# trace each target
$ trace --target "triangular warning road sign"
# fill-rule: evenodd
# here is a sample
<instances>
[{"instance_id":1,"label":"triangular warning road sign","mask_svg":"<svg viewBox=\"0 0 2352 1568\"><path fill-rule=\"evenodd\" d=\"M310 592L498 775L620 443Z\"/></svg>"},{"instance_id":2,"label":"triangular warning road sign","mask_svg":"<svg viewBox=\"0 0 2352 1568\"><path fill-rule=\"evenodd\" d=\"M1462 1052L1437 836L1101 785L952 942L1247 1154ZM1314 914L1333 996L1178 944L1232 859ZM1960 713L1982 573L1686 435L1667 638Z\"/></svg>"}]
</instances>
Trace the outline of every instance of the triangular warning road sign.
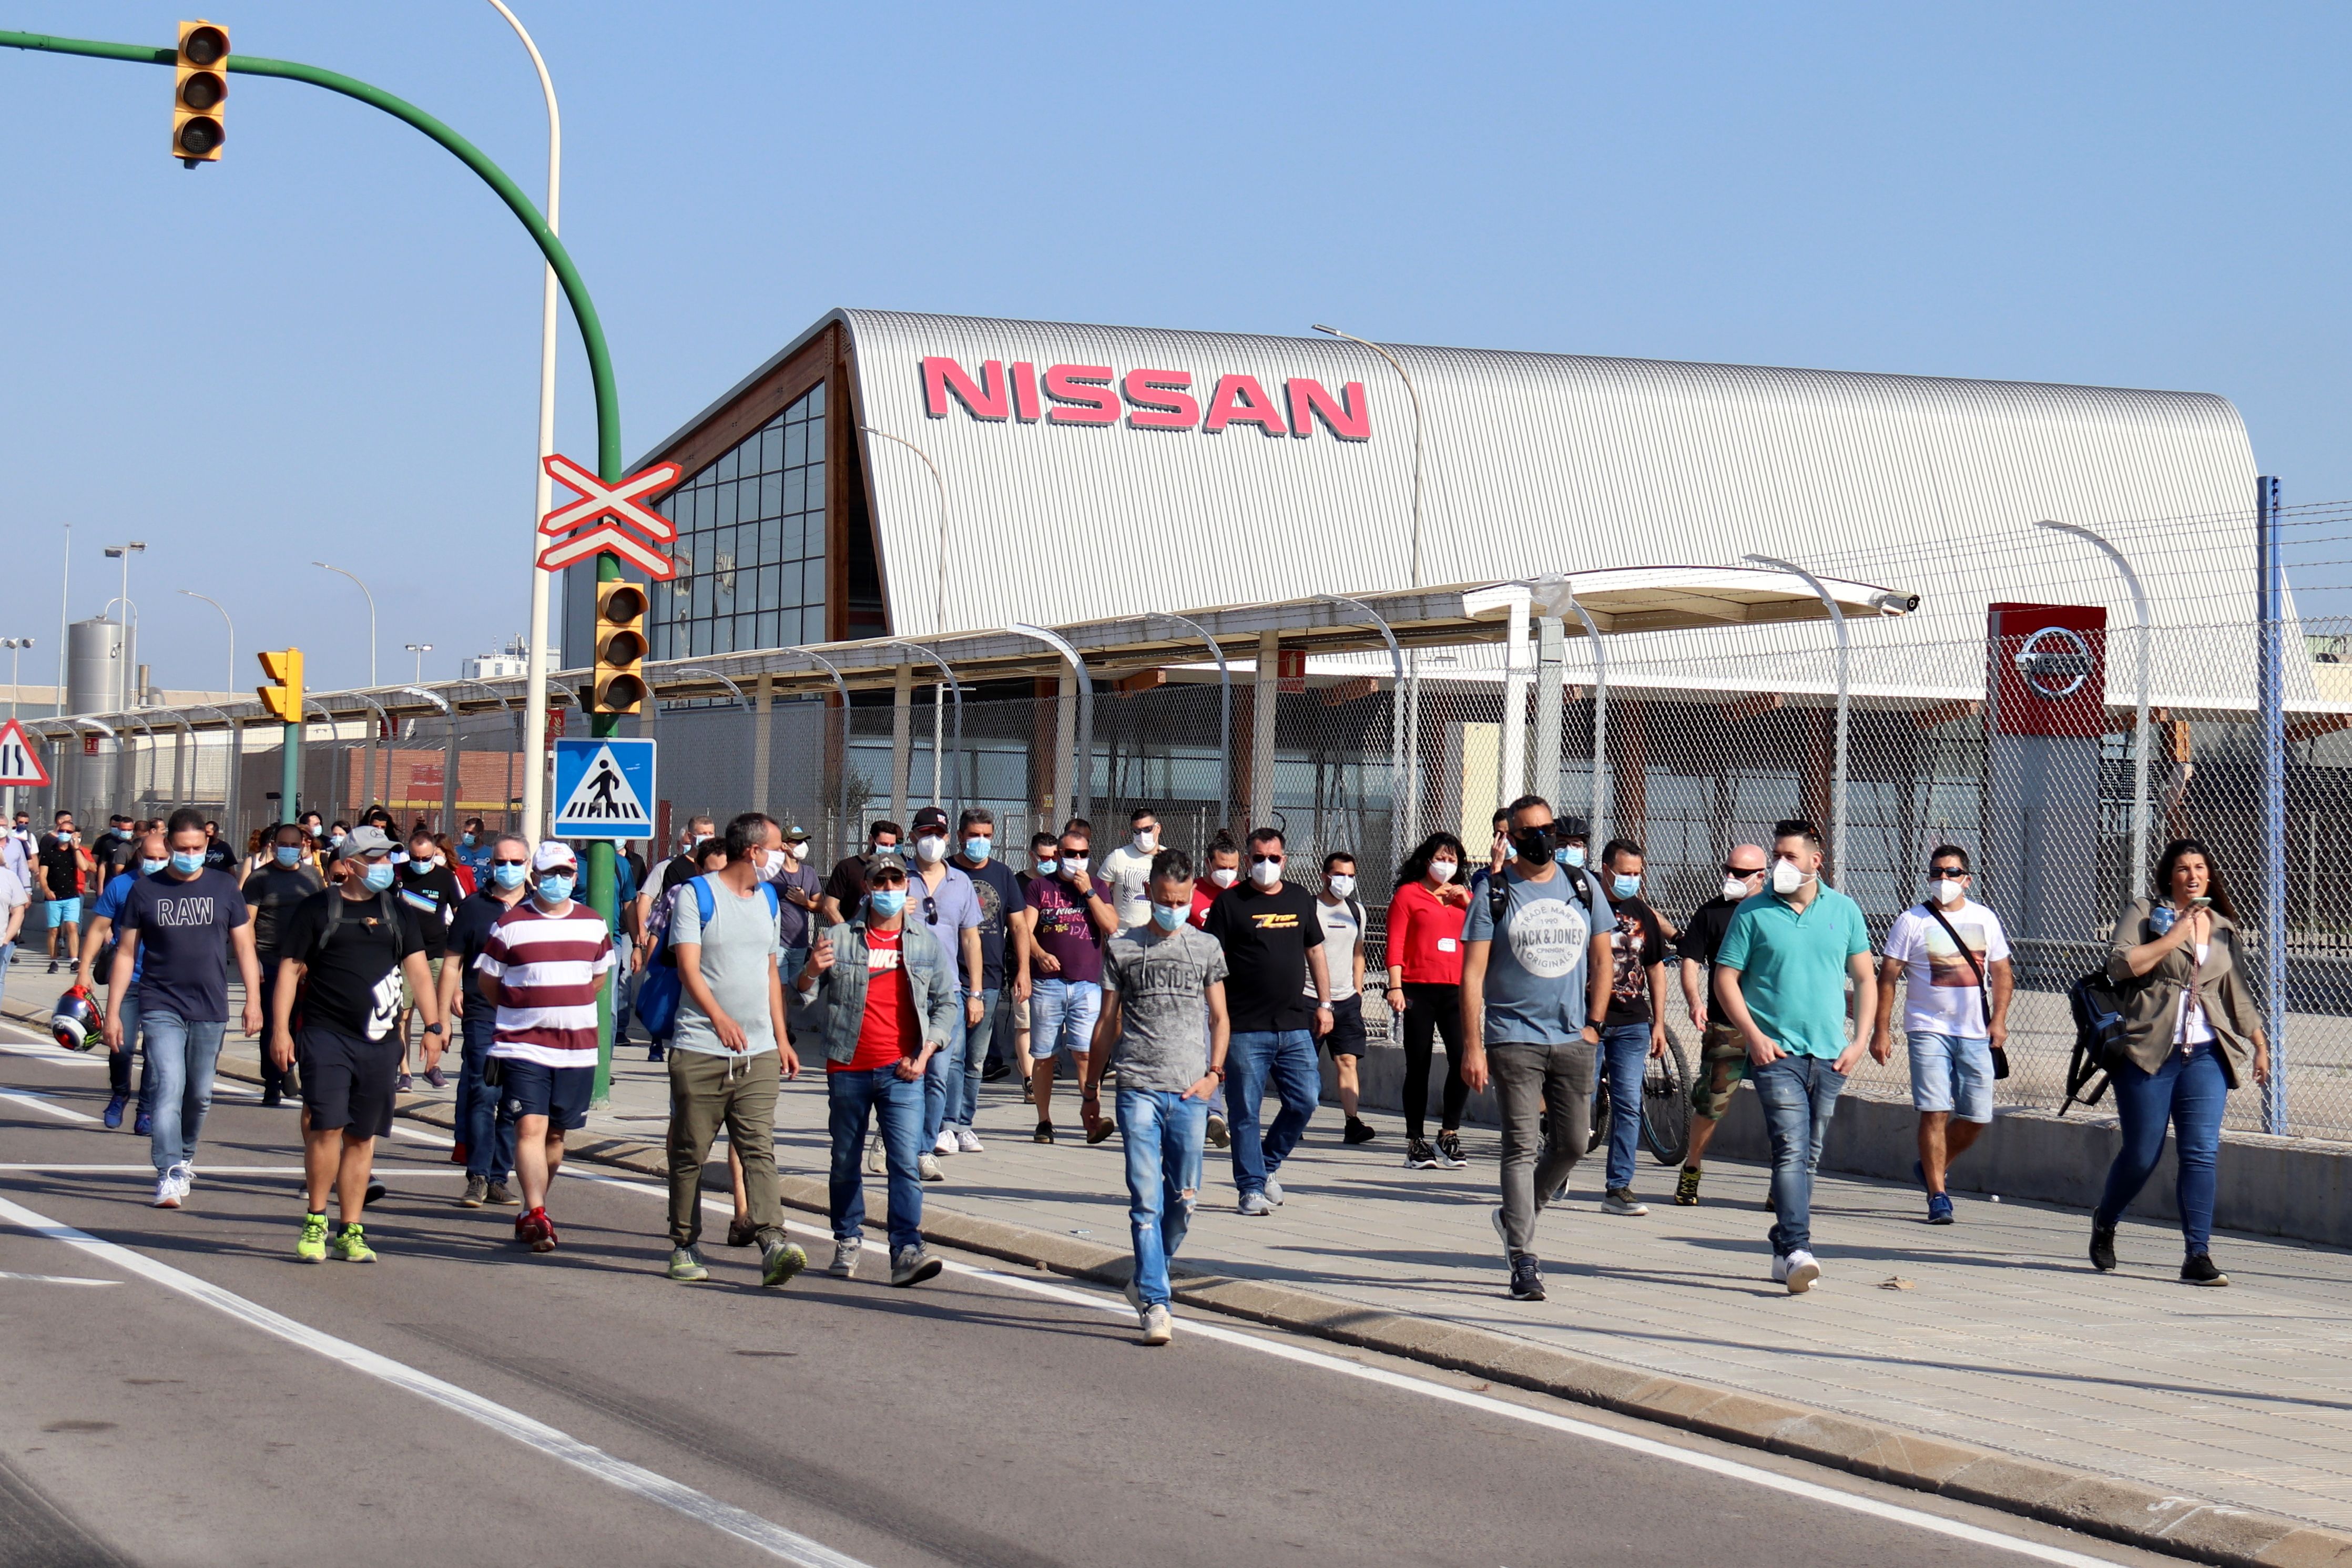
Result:
<instances>
[{"instance_id":1,"label":"triangular warning road sign","mask_svg":"<svg viewBox=\"0 0 2352 1568\"><path fill-rule=\"evenodd\" d=\"M553 826L558 837L567 828L611 827L648 823L651 816L636 794L609 745L600 746L559 809Z\"/></svg>"},{"instance_id":2,"label":"triangular warning road sign","mask_svg":"<svg viewBox=\"0 0 2352 1568\"><path fill-rule=\"evenodd\" d=\"M40 761L38 752L16 720L11 719L0 725L0 786L23 786L44 787L51 782Z\"/></svg>"}]
</instances>

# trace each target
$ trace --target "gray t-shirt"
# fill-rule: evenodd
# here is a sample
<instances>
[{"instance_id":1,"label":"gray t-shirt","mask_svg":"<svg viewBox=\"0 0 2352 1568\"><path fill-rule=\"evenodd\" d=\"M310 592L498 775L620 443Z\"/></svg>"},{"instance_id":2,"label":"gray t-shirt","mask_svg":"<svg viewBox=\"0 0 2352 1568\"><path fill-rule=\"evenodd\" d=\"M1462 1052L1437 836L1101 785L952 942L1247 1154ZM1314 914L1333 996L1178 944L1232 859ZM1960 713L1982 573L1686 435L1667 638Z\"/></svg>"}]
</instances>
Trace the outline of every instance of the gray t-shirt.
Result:
<instances>
[{"instance_id":1,"label":"gray t-shirt","mask_svg":"<svg viewBox=\"0 0 2352 1568\"><path fill-rule=\"evenodd\" d=\"M1202 931L1186 924L1150 941L1140 932L1116 935L1104 946L1103 991L1118 994L1121 1005L1121 1034L1113 1054L1122 1088L1181 1093L1192 1086L1207 1069L1208 1056L1202 1027L1205 987L1227 978L1223 945Z\"/></svg>"},{"instance_id":2,"label":"gray t-shirt","mask_svg":"<svg viewBox=\"0 0 2352 1568\"><path fill-rule=\"evenodd\" d=\"M931 889L919 868L910 877L908 915L923 922L948 959L957 990L966 990L971 977L965 965L961 932L966 930L977 930L982 922L982 911L970 875L952 866L946 866L939 887Z\"/></svg>"},{"instance_id":3,"label":"gray t-shirt","mask_svg":"<svg viewBox=\"0 0 2352 1568\"><path fill-rule=\"evenodd\" d=\"M1324 937L1323 952L1328 984L1328 998L1333 1004L1355 996L1354 959L1364 934L1351 900L1343 900L1335 906L1318 897L1315 904ZM1315 994L1311 974L1302 993L1312 997Z\"/></svg>"},{"instance_id":4,"label":"gray t-shirt","mask_svg":"<svg viewBox=\"0 0 2352 1568\"><path fill-rule=\"evenodd\" d=\"M706 926L692 886L679 886L667 937L672 945L698 943L700 973L717 1003L745 1031L746 1057L777 1049L769 1008L768 977L782 951L776 920L771 915L767 895L756 888L747 896L739 897L715 877L704 878L712 896L713 915ZM710 1019L682 989L671 1048L734 1057L720 1042Z\"/></svg>"},{"instance_id":5,"label":"gray t-shirt","mask_svg":"<svg viewBox=\"0 0 2352 1568\"><path fill-rule=\"evenodd\" d=\"M1589 1017L1588 973L1592 925L1586 900L1596 910L1609 907L1586 872L1560 866L1547 881L1528 882L1512 865L1503 873L1508 899L1498 939L1490 913L1490 898L1483 887L1473 897L1462 935L1465 942L1484 941L1491 942L1483 991L1486 1043L1559 1046L1578 1040Z\"/></svg>"}]
</instances>

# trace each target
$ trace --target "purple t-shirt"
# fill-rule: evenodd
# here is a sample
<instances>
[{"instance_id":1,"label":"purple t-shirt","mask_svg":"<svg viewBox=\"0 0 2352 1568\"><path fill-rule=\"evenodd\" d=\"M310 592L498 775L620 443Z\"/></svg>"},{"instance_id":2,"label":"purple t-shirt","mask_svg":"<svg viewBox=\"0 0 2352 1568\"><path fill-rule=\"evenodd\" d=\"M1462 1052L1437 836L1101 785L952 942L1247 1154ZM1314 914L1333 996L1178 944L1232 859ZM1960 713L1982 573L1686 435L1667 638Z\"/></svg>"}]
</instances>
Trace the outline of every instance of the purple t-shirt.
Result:
<instances>
[{"instance_id":1,"label":"purple t-shirt","mask_svg":"<svg viewBox=\"0 0 2352 1568\"><path fill-rule=\"evenodd\" d=\"M1030 878L1024 900L1036 918L1033 935L1039 947L1060 962L1059 973L1048 974L1034 970L1031 978L1099 983L1102 973L1102 946L1106 938L1093 921L1088 907L1064 878ZM1100 877L1088 876L1097 896L1108 901L1111 895L1110 885Z\"/></svg>"}]
</instances>

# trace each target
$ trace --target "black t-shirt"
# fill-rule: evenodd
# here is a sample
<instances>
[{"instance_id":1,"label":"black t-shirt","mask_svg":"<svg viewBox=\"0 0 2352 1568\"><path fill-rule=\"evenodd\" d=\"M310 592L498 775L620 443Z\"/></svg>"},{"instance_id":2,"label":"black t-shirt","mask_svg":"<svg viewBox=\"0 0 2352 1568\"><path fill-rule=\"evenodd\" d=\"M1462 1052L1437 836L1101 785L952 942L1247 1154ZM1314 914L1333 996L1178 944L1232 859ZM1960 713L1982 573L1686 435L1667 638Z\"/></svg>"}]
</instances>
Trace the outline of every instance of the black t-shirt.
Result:
<instances>
[{"instance_id":1,"label":"black t-shirt","mask_svg":"<svg viewBox=\"0 0 2352 1568\"><path fill-rule=\"evenodd\" d=\"M38 842L38 861L45 873L48 895L51 900L68 900L81 896L83 878L79 866L79 847L55 832L42 835Z\"/></svg>"},{"instance_id":2,"label":"black t-shirt","mask_svg":"<svg viewBox=\"0 0 2352 1568\"><path fill-rule=\"evenodd\" d=\"M224 838L215 837L207 842L205 853L205 865L211 869L234 870L239 858Z\"/></svg>"},{"instance_id":3,"label":"black t-shirt","mask_svg":"<svg viewBox=\"0 0 2352 1568\"><path fill-rule=\"evenodd\" d=\"M448 914L465 895L453 871L446 864L425 867L412 859L399 867L396 885L402 902L417 915L427 959L440 959L446 951Z\"/></svg>"},{"instance_id":4,"label":"black t-shirt","mask_svg":"<svg viewBox=\"0 0 2352 1568\"><path fill-rule=\"evenodd\" d=\"M1226 991L1231 1026L1237 1031L1283 1031L1312 1028L1316 1004L1307 991L1311 984L1307 950L1322 945L1324 937L1314 895L1286 881L1271 891L1261 891L1254 883L1243 882L1218 898L1212 906L1203 928L1223 946L1229 972Z\"/></svg>"},{"instance_id":5,"label":"black t-shirt","mask_svg":"<svg viewBox=\"0 0 2352 1568\"><path fill-rule=\"evenodd\" d=\"M92 856L101 868L117 867L118 858L129 841L125 836L110 828L97 837L90 845Z\"/></svg>"},{"instance_id":6,"label":"black t-shirt","mask_svg":"<svg viewBox=\"0 0 2352 1568\"><path fill-rule=\"evenodd\" d=\"M482 997L473 981L473 968L499 919L516 907L486 892L478 892L458 902L446 938L446 957L459 964L464 978L459 989L461 1018L488 1021L495 1014L496 1004Z\"/></svg>"},{"instance_id":7,"label":"black t-shirt","mask_svg":"<svg viewBox=\"0 0 2352 1568\"><path fill-rule=\"evenodd\" d=\"M1663 923L1646 903L1637 897L1612 901L1616 921L1611 937L1612 958L1612 989L1604 1020L1610 1026L1649 1023L1653 1017L1649 988L1649 967L1666 959L1668 949Z\"/></svg>"},{"instance_id":8,"label":"black t-shirt","mask_svg":"<svg viewBox=\"0 0 2352 1568\"><path fill-rule=\"evenodd\" d=\"M833 869L824 887L824 894L835 900L845 920L850 918L866 892L864 857L851 856L841 859Z\"/></svg>"},{"instance_id":9,"label":"black t-shirt","mask_svg":"<svg viewBox=\"0 0 2352 1568\"><path fill-rule=\"evenodd\" d=\"M1699 906L1681 933L1675 949L1678 959L1706 964L1711 971L1721 944L1740 901L1718 896Z\"/></svg>"},{"instance_id":10,"label":"black t-shirt","mask_svg":"<svg viewBox=\"0 0 2352 1568\"><path fill-rule=\"evenodd\" d=\"M978 931L981 942L984 989L997 989L1003 984L1005 963L1007 915L1025 907L1025 879L1021 879L1001 860L993 857L978 868L964 865L960 858L952 862L971 879L982 914Z\"/></svg>"},{"instance_id":11,"label":"black t-shirt","mask_svg":"<svg viewBox=\"0 0 2352 1568\"><path fill-rule=\"evenodd\" d=\"M299 1021L371 1041L384 1038L395 1022L400 1005L400 967L406 955L425 951L417 913L389 895L351 901L337 889L312 894L293 909L282 934L281 955L305 963L307 971L295 1012ZM332 901L344 904L329 935Z\"/></svg>"},{"instance_id":12,"label":"black t-shirt","mask_svg":"<svg viewBox=\"0 0 2352 1568\"><path fill-rule=\"evenodd\" d=\"M278 959L280 937L294 907L322 889L321 880L306 864L289 868L271 864L249 876L243 884L242 893L252 912L257 953L266 966L273 966Z\"/></svg>"}]
</instances>

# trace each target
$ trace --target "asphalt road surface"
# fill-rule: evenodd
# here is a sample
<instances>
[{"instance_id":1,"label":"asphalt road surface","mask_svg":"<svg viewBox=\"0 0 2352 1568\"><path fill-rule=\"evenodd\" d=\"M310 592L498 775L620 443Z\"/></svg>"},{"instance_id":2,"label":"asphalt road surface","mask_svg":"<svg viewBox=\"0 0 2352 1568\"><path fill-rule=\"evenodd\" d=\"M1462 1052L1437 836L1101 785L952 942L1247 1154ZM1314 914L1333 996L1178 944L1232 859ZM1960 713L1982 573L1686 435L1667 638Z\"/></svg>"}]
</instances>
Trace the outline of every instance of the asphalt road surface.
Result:
<instances>
[{"instance_id":1,"label":"asphalt road surface","mask_svg":"<svg viewBox=\"0 0 2352 1568\"><path fill-rule=\"evenodd\" d=\"M511 1209L456 1209L462 1176L423 1129L379 1149L389 1196L369 1214L378 1265L298 1265L297 1119L223 1081L186 1209L152 1211L146 1141L102 1130L103 1068L7 1027L0 1040L0 1563L12 1565L736 1564L1003 1565L1617 1564L1796 1562L1809 1568L2158 1562L2146 1553L1444 1373L1187 1313L1173 1347L1145 1349L1117 1295L971 1258L913 1291L883 1285L877 1237L854 1282L811 1273L779 1293L761 1290L751 1253L708 1247L713 1280L688 1288L664 1279L663 1198L651 1183L583 1171L556 1189L562 1250L535 1258L511 1244ZM824 1236L794 1215L792 1230L822 1269Z\"/></svg>"}]
</instances>

